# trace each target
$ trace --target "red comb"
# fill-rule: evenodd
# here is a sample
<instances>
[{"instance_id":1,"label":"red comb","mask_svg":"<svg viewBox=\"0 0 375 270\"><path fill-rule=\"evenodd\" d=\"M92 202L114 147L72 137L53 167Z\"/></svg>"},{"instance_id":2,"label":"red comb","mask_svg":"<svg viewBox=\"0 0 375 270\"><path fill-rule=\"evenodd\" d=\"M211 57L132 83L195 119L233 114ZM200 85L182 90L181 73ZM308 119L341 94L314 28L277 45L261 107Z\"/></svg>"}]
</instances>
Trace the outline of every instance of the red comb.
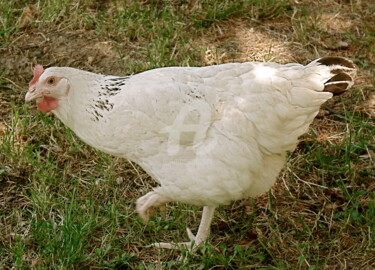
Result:
<instances>
[{"instance_id":1,"label":"red comb","mask_svg":"<svg viewBox=\"0 0 375 270\"><path fill-rule=\"evenodd\" d=\"M42 74L44 71L44 69L42 65L36 65L33 70L34 76L32 80L30 81L29 86L29 87L33 87L31 86L35 85L39 78Z\"/></svg>"}]
</instances>

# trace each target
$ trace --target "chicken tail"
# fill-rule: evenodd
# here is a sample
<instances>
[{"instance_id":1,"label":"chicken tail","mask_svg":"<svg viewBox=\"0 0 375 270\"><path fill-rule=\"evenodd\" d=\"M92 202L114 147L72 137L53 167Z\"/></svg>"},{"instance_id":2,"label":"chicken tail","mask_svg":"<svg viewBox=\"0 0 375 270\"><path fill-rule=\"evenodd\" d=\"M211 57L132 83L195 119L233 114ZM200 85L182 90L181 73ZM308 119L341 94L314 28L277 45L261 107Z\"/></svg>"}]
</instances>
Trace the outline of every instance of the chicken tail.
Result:
<instances>
[{"instance_id":1,"label":"chicken tail","mask_svg":"<svg viewBox=\"0 0 375 270\"><path fill-rule=\"evenodd\" d=\"M328 67L332 76L331 78L324 83L324 91L333 93L335 95L340 95L348 90L352 87L354 83L354 79L356 75L356 68L353 62L347 58L332 56L327 57L323 57L316 60L313 62L317 62Z\"/></svg>"}]
</instances>

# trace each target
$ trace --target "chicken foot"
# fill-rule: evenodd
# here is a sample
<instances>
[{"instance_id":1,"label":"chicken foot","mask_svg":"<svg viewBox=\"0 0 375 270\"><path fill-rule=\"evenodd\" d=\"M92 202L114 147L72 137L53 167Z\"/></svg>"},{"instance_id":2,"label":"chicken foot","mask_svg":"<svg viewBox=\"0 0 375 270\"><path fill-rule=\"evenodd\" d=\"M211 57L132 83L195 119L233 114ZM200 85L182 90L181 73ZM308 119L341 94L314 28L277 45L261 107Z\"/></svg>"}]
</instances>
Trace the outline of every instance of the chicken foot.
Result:
<instances>
[{"instance_id":1,"label":"chicken foot","mask_svg":"<svg viewBox=\"0 0 375 270\"><path fill-rule=\"evenodd\" d=\"M136 210L145 223L148 223L149 219L149 218L154 216L154 209L163 207L166 203L170 201L168 198L164 197L153 191L152 191L141 197L137 200L136 206Z\"/></svg>"},{"instance_id":2,"label":"chicken foot","mask_svg":"<svg viewBox=\"0 0 375 270\"><path fill-rule=\"evenodd\" d=\"M210 227L214 214L215 206L204 206L201 220L196 237L188 227L187 229L187 233L190 240L189 242L171 243L167 243L163 242L159 243L154 243L150 245L159 248L173 249L186 248L190 249L192 253L196 251L205 241L208 237L210 232Z\"/></svg>"}]
</instances>

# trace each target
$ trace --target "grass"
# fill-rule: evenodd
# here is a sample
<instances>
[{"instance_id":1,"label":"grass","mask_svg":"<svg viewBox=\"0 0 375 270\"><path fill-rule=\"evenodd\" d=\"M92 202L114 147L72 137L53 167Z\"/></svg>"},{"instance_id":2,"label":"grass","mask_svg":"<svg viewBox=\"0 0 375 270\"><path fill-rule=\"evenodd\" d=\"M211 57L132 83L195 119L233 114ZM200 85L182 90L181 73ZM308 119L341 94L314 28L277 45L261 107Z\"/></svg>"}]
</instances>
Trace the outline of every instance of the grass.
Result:
<instances>
[{"instance_id":1,"label":"grass","mask_svg":"<svg viewBox=\"0 0 375 270\"><path fill-rule=\"evenodd\" d=\"M374 163L374 90L374 5L365 1L306 1L298 3L272 0L234 1L78 1L7 1L0 5L0 142L0 269L316 269L374 269L375 188ZM195 255L187 254L190 263L184 264L176 261L180 252L147 248L153 242L186 240L185 225L197 230L200 217L200 208L176 203L168 205L166 214L162 213L145 226L135 212L135 200L156 185L136 164L108 156L87 146L50 114L41 114L31 105L24 105L24 94L31 76L30 67L35 64L69 66L109 74L130 74L161 66L201 66L219 63L250 60L306 63L314 58L331 54L342 55L352 59L357 63L359 75L352 91L327 103L294 153L290 154L285 168L271 191L255 199L236 202L229 206L219 208L214 219L210 241ZM337 47L338 42L346 42L349 46Z\"/></svg>"}]
</instances>

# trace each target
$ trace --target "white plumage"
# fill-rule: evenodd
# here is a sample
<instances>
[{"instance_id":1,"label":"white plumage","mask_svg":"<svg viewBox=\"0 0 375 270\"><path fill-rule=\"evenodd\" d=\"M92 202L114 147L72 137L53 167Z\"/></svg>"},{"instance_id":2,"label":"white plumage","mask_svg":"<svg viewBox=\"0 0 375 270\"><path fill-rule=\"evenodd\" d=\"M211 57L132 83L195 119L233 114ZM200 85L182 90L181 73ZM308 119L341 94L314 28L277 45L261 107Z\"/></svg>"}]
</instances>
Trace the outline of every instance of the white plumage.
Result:
<instances>
[{"instance_id":1,"label":"white plumage","mask_svg":"<svg viewBox=\"0 0 375 270\"><path fill-rule=\"evenodd\" d=\"M306 132L322 104L335 94L343 92L352 87L356 69L350 60L337 57L326 57L314 61L306 66L295 64L280 65L275 63L235 63L205 67L175 67L155 69L127 77L106 76L66 67L52 67L45 70L40 66L36 67L26 100L37 99L38 107L43 111L50 110L85 142L94 147L112 155L123 157L137 163L161 185L137 200L137 211L146 222L152 209L170 201L177 201L190 204L205 206L201 224L196 238L188 229L190 240L195 242L196 247L207 238L215 207L245 198L257 196L271 188L284 164L287 151L293 151L297 144L299 136ZM159 247L173 247L170 243L158 243Z\"/></svg>"}]
</instances>

